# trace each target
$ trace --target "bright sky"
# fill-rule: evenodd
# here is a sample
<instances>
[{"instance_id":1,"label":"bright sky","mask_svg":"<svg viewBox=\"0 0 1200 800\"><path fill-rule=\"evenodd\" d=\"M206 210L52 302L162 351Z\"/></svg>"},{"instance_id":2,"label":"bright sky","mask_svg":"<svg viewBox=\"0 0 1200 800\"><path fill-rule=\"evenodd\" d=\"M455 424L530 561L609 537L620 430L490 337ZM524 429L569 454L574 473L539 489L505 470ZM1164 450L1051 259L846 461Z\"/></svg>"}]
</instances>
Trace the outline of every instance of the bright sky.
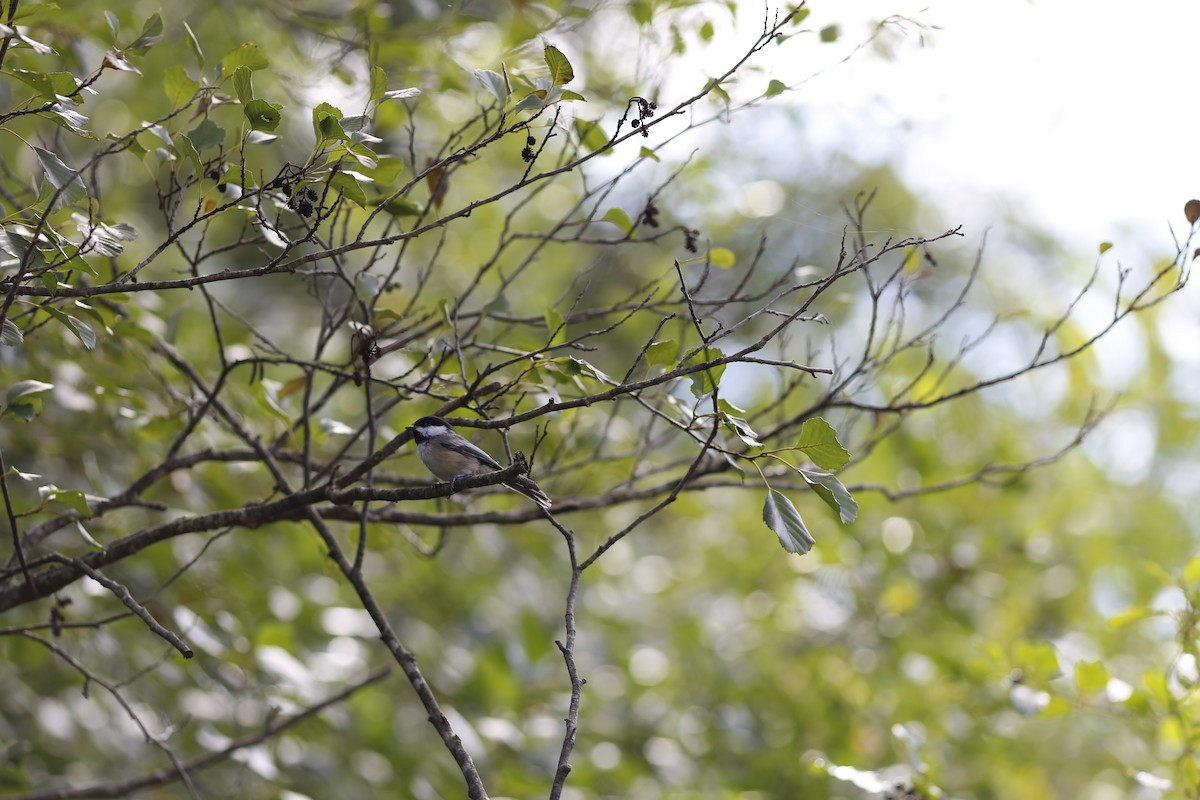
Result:
<instances>
[{"instance_id":1,"label":"bright sky","mask_svg":"<svg viewBox=\"0 0 1200 800\"><path fill-rule=\"evenodd\" d=\"M805 86L803 103L836 134L838 129L887 124L906 152L901 162L907 181L930 192L930 201L959 208L985 205L988 198L1007 194L1075 248L1091 250L1101 241L1143 240L1163 256L1170 247L1166 222L1183 229L1182 205L1190 197L1200 195L1200 161L1195 154L1198 114L1192 92L1197 80L1196 38L1200 33L1200 2L1189 0L1151 0L1133 5L1081 0L864 0L850 4L814 4L812 23L859 14L862 21L843 25L846 45L861 40L868 19L899 13L940 28L927 33L931 46L921 47L915 27L894 61L857 57Z\"/></svg>"}]
</instances>

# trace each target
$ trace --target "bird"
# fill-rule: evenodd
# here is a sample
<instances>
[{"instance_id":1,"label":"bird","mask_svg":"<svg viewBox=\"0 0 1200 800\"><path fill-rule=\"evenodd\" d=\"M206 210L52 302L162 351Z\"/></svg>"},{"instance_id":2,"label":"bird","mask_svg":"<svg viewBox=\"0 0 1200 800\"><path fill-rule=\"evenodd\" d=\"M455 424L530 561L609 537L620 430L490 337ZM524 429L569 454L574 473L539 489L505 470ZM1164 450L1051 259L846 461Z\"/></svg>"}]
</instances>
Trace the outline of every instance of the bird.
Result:
<instances>
[{"instance_id":1,"label":"bird","mask_svg":"<svg viewBox=\"0 0 1200 800\"><path fill-rule=\"evenodd\" d=\"M451 424L440 417L426 415L407 428L413 435L419 456L426 467L437 477L450 482L452 489L458 477L484 474L505 469L484 451L456 432ZM518 475L506 481L502 485L525 496L544 509L549 509L553 502L533 480L524 475Z\"/></svg>"}]
</instances>

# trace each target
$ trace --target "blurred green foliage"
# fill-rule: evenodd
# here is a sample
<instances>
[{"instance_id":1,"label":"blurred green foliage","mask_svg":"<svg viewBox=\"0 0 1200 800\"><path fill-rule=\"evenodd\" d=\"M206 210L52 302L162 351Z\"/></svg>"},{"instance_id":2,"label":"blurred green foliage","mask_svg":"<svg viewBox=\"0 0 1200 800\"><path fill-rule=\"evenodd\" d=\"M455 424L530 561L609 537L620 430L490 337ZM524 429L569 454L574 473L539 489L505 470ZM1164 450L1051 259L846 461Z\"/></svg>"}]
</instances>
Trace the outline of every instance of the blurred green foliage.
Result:
<instances>
[{"instance_id":1,"label":"blurred green foliage","mask_svg":"<svg viewBox=\"0 0 1200 800\"><path fill-rule=\"evenodd\" d=\"M831 267L855 230L879 247L917 229L920 204L888 167L779 147L776 130L803 140L805 120L784 80L747 69L687 110L728 126L666 125L605 150L620 120L626 134L650 97L665 110L717 77L747 49L734 4L524 2L118 3L111 7L6 1L0 97L0 195L6 316L0 444L21 532L68 517L71 524L27 544L27 557L81 556L154 524L279 498L280 486L249 443L351 464L372 452L361 435L340 452L371 411L374 448L453 397L485 366L600 327L575 311L680 296L673 260L737 294L751 264L769 278ZM1003 798L1196 796L1196 560L1194 381L1163 350L1183 322L1171 302L1118 322L1136 332L1138 368L1116 412L1089 428L1112 395L1099 349L945 403L922 404L1021 366L1088 277L1072 266L1031 275L1026 262L990 264L936 341L882 358L862 381L830 393L822 428L787 429L772 447L802 443L816 467L837 471L859 505L849 526L787 469L763 478L792 500L816 543L805 556L782 553L762 520L763 487L754 470L678 500L603 553L581 578L575 658L586 682L567 797L736 799L932 795ZM19 795L125 779L216 751L393 663L369 616L308 523L282 521L175 536L105 570L198 652L186 662L104 591L86 578L0 619L0 793ZM494 797L544 794L553 780L570 690L560 650L571 565L560 537L543 521L432 527L375 518L368 524L362 576L437 695ZM461 797L463 778L398 669L338 704L190 775L195 797ZM498 371L504 415L604 390L645 354L634 380L686 362L693 325L684 308L659 330L641 317L587 348ZM566 412L552 422L538 458L557 468L536 474L558 501L637 485L630 462L688 464L690 440L639 453L649 427L628 404ZM740 447L813 402L776 375L730 364L681 380L677 406L721 388L746 416L724 407L725 447ZM870 285L847 281L813 310L810 333L773 342L770 357L829 365L863 351L874 315ZM973 239L897 250L904 314L931 325L955 301L977 255ZM353 327L371 325L404 341L375 368L393 383L369 396L351 380ZM587 555L649 506L625 502L563 515ZM248 455L196 462L151 480L137 502L89 520L80 503L118 495L166 459L209 451ZM820 6L778 38L815 48L854 36ZM404 488L429 483L406 445L372 480ZM1105 321L1091 309L1051 330L1056 352L1088 340ZM284 251L294 267L224 284L206 276L278 265ZM522 182L577 157L598 154L562 181ZM493 348L464 355L451 344L465 326ZM470 511L523 507L488 495L467 500ZM1183 277L1172 262L1143 269L1138 280ZM379 247L334 249L362 230L380 238ZM1042 242L1038 262L1072 265L1072 256ZM178 779L135 796L189 797ZM198 280L187 289L133 290L137 282ZM872 414L867 406L903 396L913 410ZM125 292L48 294L128 280ZM359 529L338 522L337 539L353 555ZM502 111L534 122L499 137ZM994 324L996 335L975 351L956 349ZM514 449L531 448L531 430L513 429ZM857 220L854 199L874 190L877 197ZM299 483L315 478L294 462L282 466ZM325 228L302 221L334 209ZM22 580L10 558L5 588ZM703 52L704 76L685 70Z\"/></svg>"}]
</instances>

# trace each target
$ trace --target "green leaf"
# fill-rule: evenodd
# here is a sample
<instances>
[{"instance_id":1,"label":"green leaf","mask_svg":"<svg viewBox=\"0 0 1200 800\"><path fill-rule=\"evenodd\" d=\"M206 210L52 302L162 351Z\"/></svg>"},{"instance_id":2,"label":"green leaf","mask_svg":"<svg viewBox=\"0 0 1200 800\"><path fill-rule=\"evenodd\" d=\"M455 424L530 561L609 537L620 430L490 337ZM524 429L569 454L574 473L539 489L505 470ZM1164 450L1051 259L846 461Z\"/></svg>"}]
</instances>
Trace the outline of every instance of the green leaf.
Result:
<instances>
[{"instance_id":1,"label":"green leaf","mask_svg":"<svg viewBox=\"0 0 1200 800\"><path fill-rule=\"evenodd\" d=\"M545 61L550 71L551 86L562 86L574 79L574 71L569 61L563 53L551 44L546 44L544 48L544 55Z\"/></svg>"},{"instance_id":2,"label":"green leaf","mask_svg":"<svg viewBox=\"0 0 1200 800\"><path fill-rule=\"evenodd\" d=\"M6 318L0 328L0 344L7 346L16 346L20 344L25 340L19 328L10 320Z\"/></svg>"},{"instance_id":3,"label":"green leaf","mask_svg":"<svg viewBox=\"0 0 1200 800\"><path fill-rule=\"evenodd\" d=\"M664 341L656 341L652 343L647 347L645 356L647 361L650 365L674 365L678 357L678 344L672 340L666 340Z\"/></svg>"},{"instance_id":4,"label":"green leaf","mask_svg":"<svg viewBox=\"0 0 1200 800\"><path fill-rule=\"evenodd\" d=\"M590 153L604 149L602 156L612 155L612 149L608 148L609 138L599 123L576 119L574 125L582 147Z\"/></svg>"},{"instance_id":5,"label":"green leaf","mask_svg":"<svg viewBox=\"0 0 1200 800\"><path fill-rule=\"evenodd\" d=\"M28 3L21 4L11 15L11 22L23 24L29 24L35 22L58 21L62 13L60 6L51 0L40 2L35 5Z\"/></svg>"},{"instance_id":6,"label":"green leaf","mask_svg":"<svg viewBox=\"0 0 1200 800\"><path fill-rule=\"evenodd\" d=\"M85 493L80 490L57 490L51 499L52 501L66 505L86 517L91 517L91 512L86 499ZM91 543L95 544L93 539Z\"/></svg>"},{"instance_id":7,"label":"green leaf","mask_svg":"<svg viewBox=\"0 0 1200 800\"><path fill-rule=\"evenodd\" d=\"M502 107L506 105L511 94L511 89L506 76L491 70L477 69L474 74L485 90L497 100Z\"/></svg>"},{"instance_id":8,"label":"green leaf","mask_svg":"<svg viewBox=\"0 0 1200 800\"><path fill-rule=\"evenodd\" d=\"M819 36L821 43L831 43L836 41L839 37L840 33L839 25L833 24L820 29Z\"/></svg>"},{"instance_id":9,"label":"green leaf","mask_svg":"<svg viewBox=\"0 0 1200 800\"><path fill-rule=\"evenodd\" d=\"M103 63L106 68L135 74L140 77L144 74L134 65L130 62L123 51L111 49L104 54Z\"/></svg>"},{"instance_id":10,"label":"green leaf","mask_svg":"<svg viewBox=\"0 0 1200 800\"><path fill-rule=\"evenodd\" d=\"M280 110L282 105L270 103L264 100L257 99L249 102L244 109L245 115L254 130L274 131L278 126L281 120Z\"/></svg>"},{"instance_id":11,"label":"green leaf","mask_svg":"<svg viewBox=\"0 0 1200 800\"><path fill-rule=\"evenodd\" d=\"M389 199L385 196L379 196L370 201L371 205L379 206L382 202L383 210L390 215L397 218L420 216L424 212L424 208L419 203L402 196Z\"/></svg>"},{"instance_id":12,"label":"green leaf","mask_svg":"<svg viewBox=\"0 0 1200 800\"><path fill-rule=\"evenodd\" d=\"M857 503L837 477L829 473L804 470L799 470L800 475L810 486L813 490L830 508L837 512L842 523L847 524L855 521L859 509Z\"/></svg>"},{"instance_id":13,"label":"green leaf","mask_svg":"<svg viewBox=\"0 0 1200 800\"><path fill-rule=\"evenodd\" d=\"M722 247L711 248L708 254L708 260L714 266L724 269L732 268L736 263L736 255L732 250Z\"/></svg>"},{"instance_id":14,"label":"green leaf","mask_svg":"<svg viewBox=\"0 0 1200 800\"><path fill-rule=\"evenodd\" d=\"M197 64L202 70L205 65L205 60L203 52L197 39L189 24L184 20L183 24L189 44L197 61Z\"/></svg>"},{"instance_id":15,"label":"green leaf","mask_svg":"<svg viewBox=\"0 0 1200 800\"><path fill-rule=\"evenodd\" d=\"M145 23L141 32L136 40L125 48L125 52L133 53L139 55L143 54L162 39L163 23L159 14L154 13Z\"/></svg>"},{"instance_id":16,"label":"green leaf","mask_svg":"<svg viewBox=\"0 0 1200 800\"><path fill-rule=\"evenodd\" d=\"M350 115L343 118L338 122L344 133L348 134L351 142L357 144L372 145L381 142L382 140L364 131L363 129L369 121L368 118L362 115Z\"/></svg>"},{"instance_id":17,"label":"green leaf","mask_svg":"<svg viewBox=\"0 0 1200 800\"><path fill-rule=\"evenodd\" d=\"M383 97L387 90L387 76L383 69L378 66L372 66L370 73L370 83L369 102L377 104Z\"/></svg>"},{"instance_id":18,"label":"green leaf","mask_svg":"<svg viewBox=\"0 0 1200 800\"><path fill-rule=\"evenodd\" d=\"M654 151L647 147L641 146L639 153L639 158L647 158L661 163L661 159Z\"/></svg>"},{"instance_id":19,"label":"green leaf","mask_svg":"<svg viewBox=\"0 0 1200 800\"><path fill-rule=\"evenodd\" d=\"M328 103L322 102L312 110L312 121L314 130L318 143L333 140L344 140L348 138L340 123L344 115L340 109Z\"/></svg>"},{"instance_id":20,"label":"green leaf","mask_svg":"<svg viewBox=\"0 0 1200 800\"><path fill-rule=\"evenodd\" d=\"M0 764L0 790L8 794L27 792L33 788L33 783L21 766L14 764Z\"/></svg>"},{"instance_id":21,"label":"green leaf","mask_svg":"<svg viewBox=\"0 0 1200 800\"><path fill-rule=\"evenodd\" d=\"M66 72L53 72L50 76L55 92L59 95L67 96L72 94L79 88L80 82L72 73Z\"/></svg>"},{"instance_id":22,"label":"green leaf","mask_svg":"<svg viewBox=\"0 0 1200 800\"><path fill-rule=\"evenodd\" d=\"M810 551L816 542L805 526L797 510L786 496L775 490L769 490L763 509L762 516L764 522L777 536L782 547L789 552L802 555Z\"/></svg>"},{"instance_id":23,"label":"green leaf","mask_svg":"<svg viewBox=\"0 0 1200 800\"><path fill-rule=\"evenodd\" d=\"M849 461L850 455L839 442L834 428L822 418L815 417L805 421L795 446L807 459L817 466L829 470L839 470Z\"/></svg>"},{"instance_id":24,"label":"green leaf","mask_svg":"<svg viewBox=\"0 0 1200 800\"><path fill-rule=\"evenodd\" d=\"M52 101L56 100L57 96L52 79L48 73L16 68L6 72L32 88L41 96Z\"/></svg>"},{"instance_id":25,"label":"green leaf","mask_svg":"<svg viewBox=\"0 0 1200 800\"><path fill-rule=\"evenodd\" d=\"M1140 682L1149 698L1158 704L1164 706L1172 702L1172 694L1167 676L1157 669L1153 669L1142 673Z\"/></svg>"},{"instance_id":26,"label":"green leaf","mask_svg":"<svg viewBox=\"0 0 1200 800\"><path fill-rule=\"evenodd\" d=\"M81 300L75 300L74 305L84 313L91 317L96 324L103 328L108 327L104 315L96 308Z\"/></svg>"},{"instance_id":27,"label":"green leaf","mask_svg":"<svg viewBox=\"0 0 1200 800\"><path fill-rule=\"evenodd\" d=\"M648 0L635 0L628 5L630 14L637 23L642 26L649 25L653 17L653 4Z\"/></svg>"},{"instance_id":28,"label":"green leaf","mask_svg":"<svg viewBox=\"0 0 1200 800\"><path fill-rule=\"evenodd\" d=\"M361 207L365 207L367 203L364 191L358 182L355 177L345 172L338 172L331 177L330 182L331 186L340 191L342 195Z\"/></svg>"},{"instance_id":29,"label":"green leaf","mask_svg":"<svg viewBox=\"0 0 1200 800\"><path fill-rule=\"evenodd\" d=\"M177 134L174 138L173 144L176 152L179 156L186 159L191 162L194 168L196 177L203 175L203 166L202 161L190 137L184 134Z\"/></svg>"},{"instance_id":30,"label":"green leaf","mask_svg":"<svg viewBox=\"0 0 1200 800\"><path fill-rule=\"evenodd\" d=\"M246 43L231 51L223 58L221 75L232 75L238 67L244 66L251 70L265 69L270 63L266 56L262 54L258 47L251 43Z\"/></svg>"},{"instance_id":31,"label":"green leaf","mask_svg":"<svg viewBox=\"0 0 1200 800\"><path fill-rule=\"evenodd\" d=\"M1060 670L1058 655L1054 647L1049 643L1041 641L1018 640L1013 647L1013 657L1015 665L1023 669L1026 675L1036 680L1049 680L1059 676Z\"/></svg>"},{"instance_id":32,"label":"green leaf","mask_svg":"<svg viewBox=\"0 0 1200 800\"><path fill-rule=\"evenodd\" d=\"M144 161L150 152L136 136L135 138L126 140L128 145L126 151L137 158ZM106 138L113 140L120 138L112 133L107 133Z\"/></svg>"},{"instance_id":33,"label":"green leaf","mask_svg":"<svg viewBox=\"0 0 1200 800\"><path fill-rule=\"evenodd\" d=\"M727 91L718 83L714 81L709 81L705 88L721 100L722 100L727 108L731 103L731 98Z\"/></svg>"},{"instance_id":34,"label":"green leaf","mask_svg":"<svg viewBox=\"0 0 1200 800\"><path fill-rule=\"evenodd\" d=\"M169 101L173 108L182 106L193 97L199 87L198 83L190 78L182 66L175 64L167 68L163 77L163 87Z\"/></svg>"},{"instance_id":35,"label":"green leaf","mask_svg":"<svg viewBox=\"0 0 1200 800\"><path fill-rule=\"evenodd\" d=\"M143 126L142 132L151 135L159 140L168 147L172 146L172 135L167 129L160 125L154 124Z\"/></svg>"},{"instance_id":36,"label":"green leaf","mask_svg":"<svg viewBox=\"0 0 1200 800\"><path fill-rule=\"evenodd\" d=\"M18 403L0 410L0 416L7 415L21 420L25 422L30 422L37 416L38 410L38 406L37 401L26 403Z\"/></svg>"},{"instance_id":37,"label":"green leaf","mask_svg":"<svg viewBox=\"0 0 1200 800\"><path fill-rule=\"evenodd\" d=\"M60 95L65 96L73 94L80 84L70 72L60 72L50 73L14 68L6 73L35 89L39 94L51 101L57 101Z\"/></svg>"},{"instance_id":38,"label":"green leaf","mask_svg":"<svg viewBox=\"0 0 1200 800\"><path fill-rule=\"evenodd\" d=\"M613 207L607 210L601 219L614 224L627 236L633 235L634 225L628 214L618 207Z\"/></svg>"},{"instance_id":39,"label":"green leaf","mask_svg":"<svg viewBox=\"0 0 1200 800\"><path fill-rule=\"evenodd\" d=\"M554 308L550 307L545 310L544 317L548 334L551 338L549 344L553 345L562 342L565 337L565 329L563 316Z\"/></svg>"},{"instance_id":40,"label":"green leaf","mask_svg":"<svg viewBox=\"0 0 1200 800\"><path fill-rule=\"evenodd\" d=\"M71 331L84 345L89 350L93 349L97 342L97 337L93 330L84 323L76 318L66 314L53 306L46 305L41 308Z\"/></svg>"},{"instance_id":41,"label":"green leaf","mask_svg":"<svg viewBox=\"0 0 1200 800\"><path fill-rule=\"evenodd\" d=\"M105 550L104 546L94 539L79 520L76 520L75 525L77 531L86 544L100 550ZM83 512L87 518L91 516L90 510Z\"/></svg>"},{"instance_id":42,"label":"green leaf","mask_svg":"<svg viewBox=\"0 0 1200 800\"><path fill-rule=\"evenodd\" d=\"M782 82L776 79L771 79L763 96L770 97L781 94L787 90L787 86Z\"/></svg>"},{"instance_id":43,"label":"green leaf","mask_svg":"<svg viewBox=\"0 0 1200 800\"><path fill-rule=\"evenodd\" d=\"M543 91L534 91L525 96L515 107L514 111L519 113L527 111L537 111L544 107L544 98L546 93Z\"/></svg>"},{"instance_id":44,"label":"green leaf","mask_svg":"<svg viewBox=\"0 0 1200 800\"><path fill-rule=\"evenodd\" d=\"M402 159L392 156L385 155L378 158L375 167L363 171L380 186L388 186L394 183L404 171L406 163Z\"/></svg>"},{"instance_id":45,"label":"green leaf","mask_svg":"<svg viewBox=\"0 0 1200 800\"><path fill-rule=\"evenodd\" d=\"M69 206L87 197L87 189L76 171L69 167L55 154L39 147L33 147L48 179L55 188L63 191L60 196Z\"/></svg>"},{"instance_id":46,"label":"green leaf","mask_svg":"<svg viewBox=\"0 0 1200 800\"><path fill-rule=\"evenodd\" d=\"M1141 565L1144 572L1156 581L1161 587L1172 587L1176 585L1176 580L1173 575L1156 562L1149 560L1144 560Z\"/></svg>"},{"instance_id":47,"label":"green leaf","mask_svg":"<svg viewBox=\"0 0 1200 800\"><path fill-rule=\"evenodd\" d=\"M255 220L253 224L257 227L266 243L279 248L285 248L289 246L290 242L287 237L286 234L268 222L260 219L261 220Z\"/></svg>"},{"instance_id":48,"label":"green leaf","mask_svg":"<svg viewBox=\"0 0 1200 800\"><path fill-rule=\"evenodd\" d=\"M1103 691L1107 686L1109 678L1109 673L1104 663L1099 661L1081 661L1075 663L1075 682L1080 695L1084 697Z\"/></svg>"},{"instance_id":49,"label":"green leaf","mask_svg":"<svg viewBox=\"0 0 1200 800\"><path fill-rule=\"evenodd\" d=\"M615 381L605 373L586 361L572 356L555 358L544 361L538 362L556 382L575 386L582 391L584 387L581 378L590 378L608 385L617 385Z\"/></svg>"},{"instance_id":50,"label":"green leaf","mask_svg":"<svg viewBox=\"0 0 1200 800\"><path fill-rule=\"evenodd\" d=\"M0 228L0 251L8 255L18 259L23 258L30 247L30 241L24 237L17 233Z\"/></svg>"},{"instance_id":51,"label":"green leaf","mask_svg":"<svg viewBox=\"0 0 1200 800\"><path fill-rule=\"evenodd\" d=\"M327 159L327 164L334 164L339 163L347 157L355 161L357 166L370 171L378 166L378 155L368 147L360 143L348 141L343 143L331 151Z\"/></svg>"},{"instance_id":52,"label":"green leaf","mask_svg":"<svg viewBox=\"0 0 1200 800\"><path fill-rule=\"evenodd\" d=\"M1183 582L1187 584L1191 584L1200 582L1200 554L1189 560L1183 569L1181 576Z\"/></svg>"},{"instance_id":53,"label":"green leaf","mask_svg":"<svg viewBox=\"0 0 1200 800\"><path fill-rule=\"evenodd\" d=\"M382 99L383 101L409 99L421 95L421 90L416 87L408 87L403 89L391 90L385 92Z\"/></svg>"},{"instance_id":54,"label":"green leaf","mask_svg":"<svg viewBox=\"0 0 1200 800\"><path fill-rule=\"evenodd\" d=\"M508 296L502 292L496 295L488 302L484 305L483 310L484 314L507 313L511 311L511 305Z\"/></svg>"},{"instance_id":55,"label":"green leaf","mask_svg":"<svg viewBox=\"0 0 1200 800\"><path fill-rule=\"evenodd\" d=\"M221 183L231 183L244 188L253 188L256 184L253 174L245 170L239 165L234 164L228 166L220 176Z\"/></svg>"},{"instance_id":56,"label":"green leaf","mask_svg":"<svg viewBox=\"0 0 1200 800\"><path fill-rule=\"evenodd\" d=\"M1109 618L1107 622L1108 626L1111 630L1118 630L1146 619L1161 615L1165 612L1142 606L1135 606L1116 614Z\"/></svg>"},{"instance_id":57,"label":"green leaf","mask_svg":"<svg viewBox=\"0 0 1200 800\"><path fill-rule=\"evenodd\" d=\"M726 369L726 365L720 364L688 375L692 384L691 389L695 397L700 398L708 395L717 390L721 376ZM720 350L713 348L703 348L685 362L685 366L689 366L721 359L726 355Z\"/></svg>"},{"instance_id":58,"label":"green leaf","mask_svg":"<svg viewBox=\"0 0 1200 800\"><path fill-rule=\"evenodd\" d=\"M48 111L51 120L63 128L79 136L89 139L96 139L95 134L86 127L89 121L88 117L70 109L64 107L60 104L54 104Z\"/></svg>"},{"instance_id":59,"label":"green leaf","mask_svg":"<svg viewBox=\"0 0 1200 800\"><path fill-rule=\"evenodd\" d=\"M137 238L137 231L130 225L123 223L108 224L102 223L95 224L81 223L77 228L87 236L86 244L90 245L96 254L107 257L114 257L121 254L124 249L123 242L132 241ZM82 268L92 270L86 263L80 262Z\"/></svg>"},{"instance_id":60,"label":"green leaf","mask_svg":"<svg viewBox=\"0 0 1200 800\"><path fill-rule=\"evenodd\" d=\"M718 400L718 410L730 415L744 417L747 412L743 409L737 406L725 398L723 397Z\"/></svg>"},{"instance_id":61,"label":"green leaf","mask_svg":"<svg viewBox=\"0 0 1200 800\"><path fill-rule=\"evenodd\" d=\"M120 29L120 23L118 18L111 11L105 10L104 15L114 42L119 37Z\"/></svg>"},{"instance_id":62,"label":"green leaf","mask_svg":"<svg viewBox=\"0 0 1200 800\"><path fill-rule=\"evenodd\" d=\"M54 485L41 485L37 490L40 497L45 503L60 503L78 512L85 517L91 517L91 512L84 492L80 490L63 490Z\"/></svg>"},{"instance_id":63,"label":"green leaf","mask_svg":"<svg viewBox=\"0 0 1200 800\"><path fill-rule=\"evenodd\" d=\"M45 258L41 251L33 247L28 239L13 231L7 231L0 227L0 252L6 253L19 261L23 261L26 269L32 272L41 268L44 264Z\"/></svg>"},{"instance_id":64,"label":"green leaf","mask_svg":"<svg viewBox=\"0 0 1200 800\"><path fill-rule=\"evenodd\" d=\"M763 447L762 443L758 438L756 434L745 419L726 412L722 409L719 413L720 419L724 426L736 436L744 443L752 447Z\"/></svg>"},{"instance_id":65,"label":"green leaf","mask_svg":"<svg viewBox=\"0 0 1200 800\"><path fill-rule=\"evenodd\" d=\"M569 365L568 370L577 374L592 378L606 384L615 385L618 383L605 373L587 361L570 355L565 361ZM556 361L563 361L563 359L556 359Z\"/></svg>"},{"instance_id":66,"label":"green leaf","mask_svg":"<svg viewBox=\"0 0 1200 800\"><path fill-rule=\"evenodd\" d=\"M250 68L245 66L239 66L233 73L232 80L236 94L240 103L244 106L248 105L254 98L252 72Z\"/></svg>"},{"instance_id":67,"label":"green leaf","mask_svg":"<svg viewBox=\"0 0 1200 800\"><path fill-rule=\"evenodd\" d=\"M369 300L379 294L380 286L380 280L378 276L364 270L355 275L355 282L356 296L364 300Z\"/></svg>"},{"instance_id":68,"label":"green leaf","mask_svg":"<svg viewBox=\"0 0 1200 800\"><path fill-rule=\"evenodd\" d=\"M187 134L197 152L202 152L211 147L216 147L222 144L225 138L226 131L210 119L205 119Z\"/></svg>"},{"instance_id":69,"label":"green leaf","mask_svg":"<svg viewBox=\"0 0 1200 800\"><path fill-rule=\"evenodd\" d=\"M1113 247L1113 243L1105 241L1100 243L1099 248L1099 254L1102 255Z\"/></svg>"},{"instance_id":70,"label":"green leaf","mask_svg":"<svg viewBox=\"0 0 1200 800\"><path fill-rule=\"evenodd\" d=\"M12 385L7 391L5 397L5 406L11 406L22 398L51 390L55 385L35 380L25 380Z\"/></svg>"}]
</instances>

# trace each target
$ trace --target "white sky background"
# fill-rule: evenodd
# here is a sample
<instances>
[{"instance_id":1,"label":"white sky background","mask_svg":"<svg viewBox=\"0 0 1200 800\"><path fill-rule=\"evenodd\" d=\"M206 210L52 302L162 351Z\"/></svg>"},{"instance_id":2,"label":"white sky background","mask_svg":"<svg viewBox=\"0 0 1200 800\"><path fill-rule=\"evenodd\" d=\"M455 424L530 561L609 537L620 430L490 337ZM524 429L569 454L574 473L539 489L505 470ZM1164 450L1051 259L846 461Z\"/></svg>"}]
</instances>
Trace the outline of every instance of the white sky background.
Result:
<instances>
[{"instance_id":1,"label":"white sky background","mask_svg":"<svg viewBox=\"0 0 1200 800\"><path fill-rule=\"evenodd\" d=\"M1184 230L1182 203L1200 193L1196 148L1198 116L1191 90L1200 76L1195 53L1200 30L1200 1L1152 0L1134 5L1080 0L861 0L851 3L816 2L806 23L818 27L832 21L842 22L842 51L864 38L871 20L900 13L941 29L926 32L930 45L921 48L915 27L892 61L861 54L804 85L798 97L820 134L848 141L886 138L903 152L898 164L906 181L928 202L957 210L979 209L984 216L967 224L995 222L984 207L1004 196L1071 247L1093 253L1100 241L1114 241L1117 253L1139 241L1158 256L1171 255L1167 221ZM795 74L782 63L772 71ZM742 14L755 13L743 2Z\"/></svg>"}]
</instances>

